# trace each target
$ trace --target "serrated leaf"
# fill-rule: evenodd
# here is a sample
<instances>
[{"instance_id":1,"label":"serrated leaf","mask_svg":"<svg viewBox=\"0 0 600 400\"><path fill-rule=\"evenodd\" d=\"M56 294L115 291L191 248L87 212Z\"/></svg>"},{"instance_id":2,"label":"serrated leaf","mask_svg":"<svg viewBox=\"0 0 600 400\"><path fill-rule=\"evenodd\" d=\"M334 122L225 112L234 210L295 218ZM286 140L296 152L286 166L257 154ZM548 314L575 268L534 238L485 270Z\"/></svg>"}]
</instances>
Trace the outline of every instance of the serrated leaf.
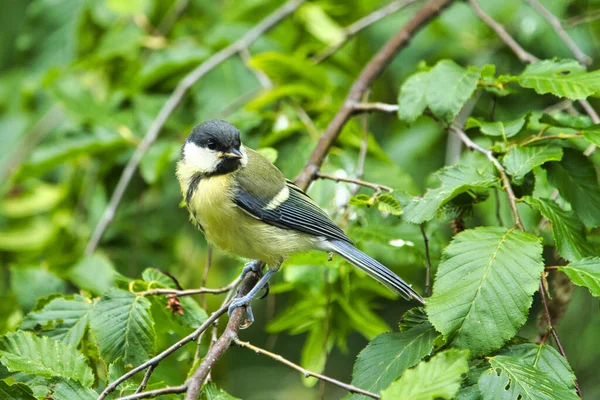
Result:
<instances>
[{"instance_id":1,"label":"serrated leaf","mask_svg":"<svg viewBox=\"0 0 600 400\"><path fill-rule=\"evenodd\" d=\"M518 184L522 183L525 176L528 173L534 168L550 161L561 161L563 154L562 148L557 146L524 147L514 146L507 153L502 160L502 163L506 169L507 173L512 176L514 182Z\"/></svg>"},{"instance_id":2,"label":"serrated leaf","mask_svg":"<svg viewBox=\"0 0 600 400\"><path fill-rule=\"evenodd\" d=\"M9 385L4 381L0 379L0 397L4 400L36 400L36 397L33 396L33 393L30 388L26 385L22 383L16 383Z\"/></svg>"},{"instance_id":3,"label":"serrated leaf","mask_svg":"<svg viewBox=\"0 0 600 400\"><path fill-rule=\"evenodd\" d=\"M144 297L137 296L129 292L113 288L106 293L98 303L91 315L90 328L97 342L103 359L109 363L121 356L126 364L137 365L150 358L155 350L155 343L154 322L150 312L150 301Z\"/></svg>"},{"instance_id":4,"label":"serrated leaf","mask_svg":"<svg viewBox=\"0 0 600 400\"><path fill-rule=\"evenodd\" d=\"M435 280L433 294L429 300L426 309L430 320L437 330L453 341L454 346L471 349L474 356L485 354L500 347L515 335L518 328L524 324L544 267L541 256L542 248L538 238L525 232L496 227L481 227L464 231L456 236L444 252Z\"/></svg>"},{"instance_id":5,"label":"serrated leaf","mask_svg":"<svg viewBox=\"0 0 600 400\"><path fill-rule=\"evenodd\" d=\"M402 208L399 202L392 195L388 194L382 194L377 197L377 205L379 210L397 216L402 214Z\"/></svg>"},{"instance_id":6,"label":"serrated leaf","mask_svg":"<svg viewBox=\"0 0 600 400\"><path fill-rule=\"evenodd\" d=\"M349 200L348 204L352 206L364 206L369 207L373 205L374 204L374 200L372 197L365 194L359 194L354 196Z\"/></svg>"},{"instance_id":7,"label":"serrated leaf","mask_svg":"<svg viewBox=\"0 0 600 400\"><path fill-rule=\"evenodd\" d=\"M91 389L82 386L78 383L74 381L66 379L55 379L49 386L51 393L51 398L54 400L96 400L99 395Z\"/></svg>"},{"instance_id":8,"label":"serrated leaf","mask_svg":"<svg viewBox=\"0 0 600 400\"><path fill-rule=\"evenodd\" d=\"M20 331L9 333L0 340L0 362L12 372L18 372L46 377L62 377L80 382L84 386L88 387L94 382L94 376L85 358L76 348L46 337L38 337L29 332Z\"/></svg>"},{"instance_id":9,"label":"serrated leaf","mask_svg":"<svg viewBox=\"0 0 600 400\"><path fill-rule=\"evenodd\" d=\"M94 306L92 302L82 296L76 295L72 299L60 298L55 298L51 302L44 306L42 310L32 312L26 316L20 329L29 330L34 330L39 324L48 336L72 346L77 347L83 336L88 323L90 314ZM46 329L50 325L49 330Z\"/></svg>"},{"instance_id":10,"label":"serrated leaf","mask_svg":"<svg viewBox=\"0 0 600 400\"><path fill-rule=\"evenodd\" d=\"M68 279L80 288L91 292L96 295L101 295L111 288L114 282L116 271L111 261L105 256L101 254L95 254L82 258L67 274Z\"/></svg>"},{"instance_id":11,"label":"serrated leaf","mask_svg":"<svg viewBox=\"0 0 600 400\"><path fill-rule=\"evenodd\" d=\"M475 127L479 128L482 134L496 137L500 136L505 140L516 135L522 131L525 126L529 113L519 118L509 121L501 121L489 122L483 121L473 118L468 118L466 125L466 130Z\"/></svg>"},{"instance_id":12,"label":"serrated leaf","mask_svg":"<svg viewBox=\"0 0 600 400\"><path fill-rule=\"evenodd\" d=\"M593 296L600 297L600 257L593 257L573 262L566 266L558 268L562 271L570 278L573 283L579 286L587 287Z\"/></svg>"},{"instance_id":13,"label":"serrated leaf","mask_svg":"<svg viewBox=\"0 0 600 400\"><path fill-rule=\"evenodd\" d=\"M587 227L595 227L600 225L600 187L594 164L586 157L582 154L572 149L564 149L563 159L560 163L554 162L548 164L546 168L548 172L548 181L558 189L562 197L570 203L575 211L582 221Z\"/></svg>"},{"instance_id":14,"label":"serrated leaf","mask_svg":"<svg viewBox=\"0 0 600 400\"><path fill-rule=\"evenodd\" d=\"M439 208L458 195L472 189L485 189L495 184L498 180L493 175L481 173L472 167L463 165L453 165L442 169L436 172L436 176L441 182L440 187L433 189L428 189L423 198L416 198L404 208L404 219L409 222L419 224L432 219Z\"/></svg>"},{"instance_id":15,"label":"serrated leaf","mask_svg":"<svg viewBox=\"0 0 600 400\"><path fill-rule=\"evenodd\" d=\"M434 115L449 123L452 122L460 110L475 91L480 75L479 71L474 71L462 67L450 60L442 60L435 65L430 72L430 83L427 88L426 97L428 106Z\"/></svg>"},{"instance_id":16,"label":"serrated leaf","mask_svg":"<svg viewBox=\"0 0 600 400\"><path fill-rule=\"evenodd\" d=\"M543 94L550 93L559 97L566 97L572 100L580 100L592 95L596 96L600 95L600 70L589 72L575 60L544 60L539 62L531 64L517 77L517 81L522 87L534 89L539 94Z\"/></svg>"},{"instance_id":17,"label":"serrated leaf","mask_svg":"<svg viewBox=\"0 0 600 400\"><path fill-rule=\"evenodd\" d=\"M427 106L426 94L430 79L430 71L425 72L419 72L408 77L402 85L398 97L398 118L408 123L414 122L418 117L422 115Z\"/></svg>"},{"instance_id":18,"label":"serrated leaf","mask_svg":"<svg viewBox=\"0 0 600 400\"><path fill-rule=\"evenodd\" d=\"M229 394L218 388L215 384L211 382L204 385L202 389L202 395L201 399L204 400L239 400L239 399Z\"/></svg>"},{"instance_id":19,"label":"serrated leaf","mask_svg":"<svg viewBox=\"0 0 600 400\"><path fill-rule=\"evenodd\" d=\"M381 392L381 400L430 400L445 399L449 400L453 398L459 390L463 374L467 373L468 369L468 358L469 354L468 350L461 350L451 349L439 353L426 362L422 362L412 369L407 371L396 381L391 384L388 388Z\"/></svg>"},{"instance_id":20,"label":"serrated leaf","mask_svg":"<svg viewBox=\"0 0 600 400\"><path fill-rule=\"evenodd\" d=\"M385 333L381 334L374 339L359 353L353 369L353 377L352 384L366 390L377 393L391 384L396 378L400 376L409 368L417 364L422 358L431 353L434 341L439 335L427 321L413 326L412 328L402 332ZM365 396L353 395L350 399L363 399Z\"/></svg>"},{"instance_id":21,"label":"serrated leaf","mask_svg":"<svg viewBox=\"0 0 600 400\"><path fill-rule=\"evenodd\" d=\"M484 399L503 399L510 400L519 398L525 400L537 400L570 399L574 400L578 398L575 392L566 388L562 383L551 379L549 374L533 366L528 359L518 356L512 356L498 355L488 359L491 366L489 370L482 375L479 381L479 389Z\"/></svg>"},{"instance_id":22,"label":"serrated leaf","mask_svg":"<svg viewBox=\"0 0 600 400\"><path fill-rule=\"evenodd\" d=\"M537 199L529 197L524 197L525 201L539 208L541 214L551 222L554 239L556 243L557 250L560 256L570 261L575 261L594 254L594 249L587 240L584 231L584 226L574 212L561 209L557 203L551 200L541 199Z\"/></svg>"},{"instance_id":23,"label":"serrated leaf","mask_svg":"<svg viewBox=\"0 0 600 400\"><path fill-rule=\"evenodd\" d=\"M562 127L579 130L589 128L594 126L592 119L586 115L573 115L566 112L556 112L552 114L544 113L539 120L539 122L553 126L558 127Z\"/></svg>"}]
</instances>

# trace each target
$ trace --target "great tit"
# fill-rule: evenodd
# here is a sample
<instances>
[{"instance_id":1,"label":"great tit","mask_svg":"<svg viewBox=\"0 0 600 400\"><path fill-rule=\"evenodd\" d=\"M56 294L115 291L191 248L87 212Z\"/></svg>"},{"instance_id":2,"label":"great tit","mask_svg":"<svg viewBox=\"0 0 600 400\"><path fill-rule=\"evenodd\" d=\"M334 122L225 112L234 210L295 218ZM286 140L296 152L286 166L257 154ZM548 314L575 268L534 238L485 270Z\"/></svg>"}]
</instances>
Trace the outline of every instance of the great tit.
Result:
<instances>
[{"instance_id":1,"label":"great tit","mask_svg":"<svg viewBox=\"0 0 600 400\"><path fill-rule=\"evenodd\" d=\"M226 252L257 261L246 264L242 275L249 269L258 270L265 262L269 268L249 294L230 303L229 313L236 307L247 306L248 321L252 321L250 302L291 254L313 250L337 253L351 263L408 300L414 299L424 305L424 299L398 276L383 265L356 248L349 238L312 199L283 175L281 171L260 154L241 143L239 130L227 122L219 120L210 120L194 127L184 144L176 173L192 221L205 235L207 240Z\"/></svg>"}]
</instances>

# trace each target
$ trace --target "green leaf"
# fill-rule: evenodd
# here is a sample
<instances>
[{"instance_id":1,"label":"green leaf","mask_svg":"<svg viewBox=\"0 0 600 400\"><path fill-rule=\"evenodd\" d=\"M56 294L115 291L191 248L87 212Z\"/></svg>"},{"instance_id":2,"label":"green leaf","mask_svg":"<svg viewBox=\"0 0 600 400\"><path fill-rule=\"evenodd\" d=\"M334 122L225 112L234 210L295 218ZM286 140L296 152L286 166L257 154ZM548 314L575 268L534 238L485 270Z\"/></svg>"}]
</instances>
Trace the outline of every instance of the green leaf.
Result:
<instances>
[{"instance_id":1,"label":"green leaf","mask_svg":"<svg viewBox=\"0 0 600 400\"><path fill-rule=\"evenodd\" d=\"M374 339L359 353L353 369L353 377L352 384L356 386L372 392L378 393L386 387L409 368L415 365L424 357L431 353L434 341L439 335L428 322L415 325L411 329L401 332L385 333L381 334ZM365 398L363 396L355 395L351 399Z\"/></svg>"},{"instance_id":2,"label":"green leaf","mask_svg":"<svg viewBox=\"0 0 600 400\"><path fill-rule=\"evenodd\" d=\"M346 36L341 28L323 9L320 5L312 3L304 5L297 10L295 15L302 23L306 28L309 33L322 42L331 46L342 42Z\"/></svg>"},{"instance_id":3,"label":"green leaf","mask_svg":"<svg viewBox=\"0 0 600 400\"><path fill-rule=\"evenodd\" d=\"M466 130L475 127L479 128L481 132L486 135L496 137L501 136L505 140L516 135L522 131L530 114L528 113L519 118L509 121L501 121L489 122L478 120L474 118L468 118L466 125Z\"/></svg>"},{"instance_id":4,"label":"green leaf","mask_svg":"<svg viewBox=\"0 0 600 400\"><path fill-rule=\"evenodd\" d=\"M597 145L595 146L600 146L600 127L594 127L596 128L584 129L583 131L583 137L591 143Z\"/></svg>"},{"instance_id":5,"label":"green leaf","mask_svg":"<svg viewBox=\"0 0 600 400\"><path fill-rule=\"evenodd\" d=\"M305 369L319 373L322 373L325 367L328 355L333 343L327 336L324 323L315 323L309 332L305 342L302 348L300 364ZM319 380L310 377L302 381L306 387L314 387Z\"/></svg>"},{"instance_id":6,"label":"green leaf","mask_svg":"<svg viewBox=\"0 0 600 400\"><path fill-rule=\"evenodd\" d=\"M67 283L43 267L28 267L16 266L10 268L11 279L10 284L12 290L16 296L18 301L26 311L33 309L38 298L57 293L65 293L67 288Z\"/></svg>"},{"instance_id":7,"label":"green leaf","mask_svg":"<svg viewBox=\"0 0 600 400\"><path fill-rule=\"evenodd\" d=\"M75 295L72 299L60 298L56 298L44 306L42 310L32 312L26 316L20 329L29 330L33 330L39 325L48 336L56 340L60 340L66 344L76 347L79 343L83 336L88 323L90 314L94 306L92 302L83 296Z\"/></svg>"},{"instance_id":8,"label":"green leaf","mask_svg":"<svg viewBox=\"0 0 600 400\"><path fill-rule=\"evenodd\" d=\"M36 400L30 388L26 385L22 383L15 383L11 385L7 384L4 380L0 380L0 397L4 400Z\"/></svg>"},{"instance_id":9,"label":"green leaf","mask_svg":"<svg viewBox=\"0 0 600 400\"><path fill-rule=\"evenodd\" d=\"M146 88L174 75L188 71L203 61L210 55L210 51L206 48L192 43L185 42L170 46L163 50L152 52L138 75L137 82L140 88Z\"/></svg>"},{"instance_id":10,"label":"green leaf","mask_svg":"<svg viewBox=\"0 0 600 400\"><path fill-rule=\"evenodd\" d=\"M563 159L560 163L552 162L547 165L548 177L549 182L558 189L562 197L570 203L577 214L584 224L588 227L595 227L600 225L600 187L594 164L586 157L577 151L570 149L564 149Z\"/></svg>"},{"instance_id":11,"label":"green leaf","mask_svg":"<svg viewBox=\"0 0 600 400\"><path fill-rule=\"evenodd\" d=\"M266 158L269 162L274 163L275 163L278 157L278 152L275 148L271 147L261 147L263 148L258 148L256 151L261 155Z\"/></svg>"},{"instance_id":12,"label":"green leaf","mask_svg":"<svg viewBox=\"0 0 600 400\"><path fill-rule=\"evenodd\" d=\"M541 256L542 248L538 238L525 232L496 227L481 227L467 230L455 236L451 243L445 250L435 278L433 296L429 299L426 309L432 324L458 347L471 349L474 356L485 354L499 348L516 334L517 329L524 324L544 267Z\"/></svg>"},{"instance_id":13,"label":"green leaf","mask_svg":"<svg viewBox=\"0 0 600 400\"><path fill-rule=\"evenodd\" d=\"M47 377L61 377L77 381L88 388L94 381L94 376L85 358L76 348L46 337L38 337L29 332L20 332L9 333L0 340L0 362L12 372L20 372Z\"/></svg>"},{"instance_id":14,"label":"green leaf","mask_svg":"<svg viewBox=\"0 0 600 400\"><path fill-rule=\"evenodd\" d=\"M121 356L126 364L137 365L150 358L155 350L155 343L154 322L150 312L150 301L144 297L137 296L129 292L113 288L106 293L98 303L92 313L90 324L91 331L96 339L103 359L109 363Z\"/></svg>"},{"instance_id":15,"label":"green leaf","mask_svg":"<svg viewBox=\"0 0 600 400\"><path fill-rule=\"evenodd\" d=\"M96 295L101 295L111 288L113 285L116 274L115 268L112 263L105 255L99 254L83 257L68 273L67 277L77 286L82 289L87 290Z\"/></svg>"},{"instance_id":16,"label":"green leaf","mask_svg":"<svg viewBox=\"0 0 600 400\"><path fill-rule=\"evenodd\" d=\"M462 67L450 60L442 60L435 65L430 72L429 83L426 94L427 104L434 115L442 119L448 123L452 122L460 110L473 94L477 86L480 73Z\"/></svg>"},{"instance_id":17,"label":"green leaf","mask_svg":"<svg viewBox=\"0 0 600 400\"><path fill-rule=\"evenodd\" d=\"M488 359L491 366L489 370L482 375L479 381L479 388L484 399L517 399L530 400L577 399L578 397L574 391L568 388L561 382L551 378L549 374L540 368L536 368L529 358L525 358L520 354L516 356L497 355Z\"/></svg>"},{"instance_id":18,"label":"green leaf","mask_svg":"<svg viewBox=\"0 0 600 400\"><path fill-rule=\"evenodd\" d=\"M595 252L593 248L587 240L584 231L584 226L573 211L565 211L555 202L551 200L541 199L537 199L529 197L523 197L526 202L539 208L541 214L551 222L553 234L557 249L560 256L570 261L575 261L594 254Z\"/></svg>"},{"instance_id":19,"label":"green leaf","mask_svg":"<svg viewBox=\"0 0 600 400\"><path fill-rule=\"evenodd\" d=\"M168 166L178 158L180 153L181 143L176 141L166 140L159 140L150 147L140 162L140 172L145 181L149 184L155 184L166 171Z\"/></svg>"},{"instance_id":20,"label":"green leaf","mask_svg":"<svg viewBox=\"0 0 600 400\"><path fill-rule=\"evenodd\" d=\"M595 95L596 96L600 95L600 70L589 72L575 60L545 60L531 64L517 77L518 82L522 87L534 89L539 94L543 94L550 93L559 97L566 97L572 100L584 99L589 96Z\"/></svg>"},{"instance_id":21,"label":"green leaf","mask_svg":"<svg viewBox=\"0 0 600 400\"><path fill-rule=\"evenodd\" d=\"M370 207L375 203L375 199L372 198L372 197L365 194L359 194L354 196L350 199L348 204L352 206L363 206Z\"/></svg>"},{"instance_id":22,"label":"green leaf","mask_svg":"<svg viewBox=\"0 0 600 400\"><path fill-rule=\"evenodd\" d=\"M33 186L15 196L11 196L4 199L0 203L0 215L12 218L20 218L32 216L38 214L44 213L53 209L63 200L66 194L66 188L59 185L52 185L37 181Z\"/></svg>"},{"instance_id":23,"label":"green leaf","mask_svg":"<svg viewBox=\"0 0 600 400\"><path fill-rule=\"evenodd\" d=\"M377 197L377 205L379 210L397 216L402 214L402 208L399 202L392 195L388 194L382 194Z\"/></svg>"},{"instance_id":24,"label":"green leaf","mask_svg":"<svg viewBox=\"0 0 600 400\"><path fill-rule=\"evenodd\" d=\"M430 80L430 71L425 72L419 72L414 74L407 78L401 87L398 97L398 118L408 123L414 122L418 117L422 115L427 106L426 94L427 92Z\"/></svg>"},{"instance_id":25,"label":"green leaf","mask_svg":"<svg viewBox=\"0 0 600 400\"><path fill-rule=\"evenodd\" d=\"M556 112L552 114L544 113L541 117L539 121L546 124L557 127L563 127L578 130L590 128L594 126L594 123L590 117L586 115L573 115L566 112Z\"/></svg>"},{"instance_id":26,"label":"green leaf","mask_svg":"<svg viewBox=\"0 0 600 400\"><path fill-rule=\"evenodd\" d=\"M454 165L443 168L435 174L441 183L440 187L433 189L428 189L423 198L416 198L404 208L404 219L409 222L419 224L432 219L439 208L461 193L476 189L485 189L497 183L497 179L493 175L481 173L472 167L463 165Z\"/></svg>"},{"instance_id":27,"label":"green leaf","mask_svg":"<svg viewBox=\"0 0 600 400\"><path fill-rule=\"evenodd\" d=\"M0 251L15 252L33 252L41 250L53 239L57 231L56 227L50 220L43 218L36 218L32 219L28 219L24 224L20 224L12 227L6 227L0 226Z\"/></svg>"},{"instance_id":28,"label":"green leaf","mask_svg":"<svg viewBox=\"0 0 600 400\"><path fill-rule=\"evenodd\" d=\"M74 381L66 379L56 379L50 384L50 388L53 400L96 400L99 395L91 389L85 387Z\"/></svg>"},{"instance_id":29,"label":"green leaf","mask_svg":"<svg viewBox=\"0 0 600 400\"><path fill-rule=\"evenodd\" d=\"M507 153L502 160L502 163L506 169L507 173L512 176L514 182L518 184L522 183L525 176L528 173L534 168L550 161L561 161L563 154L562 148L557 146L524 147L514 146Z\"/></svg>"},{"instance_id":30,"label":"green leaf","mask_svg":"<svg viewBox=\"0 0 600 400\"><path fill-rule=\"evenodd\" d=\"M204 400L240 400L235 397L230 395L217 387L217 385L211 382L204 385L202 389L202 395L201 399Z\"/></svg>"},{"instance_id":31,"label":"green leaf","mask_svg":"<svg viewBox=\"0 0 600 400\"><path fill-rule=\"evenodd\" d=\"M600 297L600 257L593 257L573 262L566 266L559 268L562 271L570 278L572 282L579 286L587 287L593 296Z\"/></svg>"},{"instance_id":32,"label":"green leaf","mask_svg":"<svg viewBox=\"0 0 600 400\"><path fill-rule=\"evenodd\" d=\"M450 349L437 354L428 361L419 363L415 368L407 371L398 380L394 382L386 389L381 392L381 400L430 400L445 399L449 400L453 398L459 390L462 379L462 375L467 373L468 369L468 360L469 352L465 350Z\"/></svg>"}]
</instances>

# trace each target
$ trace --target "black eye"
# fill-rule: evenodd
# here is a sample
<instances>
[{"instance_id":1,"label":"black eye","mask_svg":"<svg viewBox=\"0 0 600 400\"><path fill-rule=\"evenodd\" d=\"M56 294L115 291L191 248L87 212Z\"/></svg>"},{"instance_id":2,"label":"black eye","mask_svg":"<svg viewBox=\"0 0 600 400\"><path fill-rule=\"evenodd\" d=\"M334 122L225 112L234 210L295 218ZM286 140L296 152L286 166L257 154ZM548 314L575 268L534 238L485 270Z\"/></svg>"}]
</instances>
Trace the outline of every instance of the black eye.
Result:
<instances>
[{"instance_id":1,"label":"black eye","mask_svg":"<svg viewBox=\"0 0 600 400\"><path fill-rule=\"evenodd\" d=\"M212 141L208 141L206 144L206 147L211 150L215 150L217 149L217 145L216 142Z\"/></svg>"}]
</instances>

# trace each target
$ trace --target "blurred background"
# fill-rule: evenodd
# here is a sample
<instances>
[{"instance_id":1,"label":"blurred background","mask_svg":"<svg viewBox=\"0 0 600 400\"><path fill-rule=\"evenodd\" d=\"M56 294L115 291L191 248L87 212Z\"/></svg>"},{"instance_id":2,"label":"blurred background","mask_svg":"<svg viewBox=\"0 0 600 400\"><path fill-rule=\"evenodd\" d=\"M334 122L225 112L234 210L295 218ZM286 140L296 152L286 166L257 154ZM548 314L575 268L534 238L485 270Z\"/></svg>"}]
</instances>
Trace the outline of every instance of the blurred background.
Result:
<instances>
[{"instance_id":1,"label":"blurred background","mask_svg":"<svg viewBox=\"0 0 600 400\"><path fill-rule=\"evenodd\" d=\"M54 293L88 292L98 296L117 281L139 278L145 267L158 268L175 276L184 288L200 287L209 256L203 235L189 223L174 174L181 145L194 124L213 118L225 119L241 129L246 146L262 149L291 180L299 173L359 72L384 42L425 3L418 1L365 29L325 61L314 63L314 56L343 39L343 28L388 2L368 0L309 2L250 47L247 57L232 56L193 86L144 157L93 257L84 257L84 250L125 166L158 112L182 77L217 51L234 42L282 2L270 0L226 1L190 0L3 0L0 22L0 334L17 328L39 299ZM411 306L336 258L328 263L326 253L295 256L276 277L268 299L254 301L256 321L240 338L274 351L291 360L348 382L356 355L377 333L397 329L398 318ZM409 127L400 123L394 115L375 114L348 122L324 167L324 172L356 177L359 148L367 133L368 147L364 178L416 196L425 190L430 174L446 164L447 134L434 120L424 117ZM519 73L524 66L464 2L457 2L414 38L372 87L369 100L396 103L399 85L424 62L429 66L444 58L479 67L492 62L500 73ZM424 246L419 228L375 209L345 207L355 188L346 184L318 180L308 193L335 217L355 242L424 292ZM282 365L244 349L232 348L211 374L214 381L232 395L246 399L341 398L343 391L309 381ZM585 289L577 288L558 331L586 398L600 398L598 374L600 314L597 299L592 303ZM521 0L481 0L481 6L506 27L519 43L539 58L573 57L544 20ZM569 33L594 62L590 69L600 66L600 0L546 0L542 3L562 20ZM493 103L497 118L508 118L558 102L550 96L536 96L530 90L508 100L483 94L473 113L488 116ZM240 271L242 262L215 249L206 286L226 286ZM155 375L170 384L181 384L189 368L194 348L176 354L158 368ZM453 232L448 220L442 218L428 225L434 269ZM191 330L157 325L159 350ZM495 224L492 199L482 203L469 224ZM534 318L520 332L529 339L537 334ZM206 297L209 312L218 307L223 297ZM262 86L256 72L266 75L272 87ZM599 111L600 102L591 103Z\"/></svg>"}]
</instances>

